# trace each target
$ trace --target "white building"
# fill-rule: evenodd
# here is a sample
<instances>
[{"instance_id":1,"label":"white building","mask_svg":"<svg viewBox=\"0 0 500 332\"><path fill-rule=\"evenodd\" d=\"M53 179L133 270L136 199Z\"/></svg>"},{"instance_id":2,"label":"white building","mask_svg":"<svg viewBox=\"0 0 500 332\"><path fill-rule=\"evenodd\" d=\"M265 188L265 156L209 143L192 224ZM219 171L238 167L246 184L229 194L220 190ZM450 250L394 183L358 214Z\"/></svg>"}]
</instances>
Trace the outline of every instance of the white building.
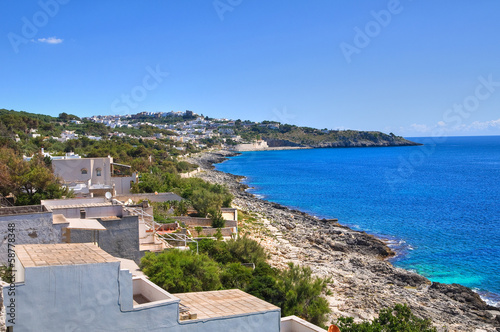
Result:
<instances>
[{"instance_id":1,"label":"white building","mask_svg":"<svg viewBox=\"0 0 500 332\"><path fill-rule=\"evenodd\" d=\"M140 275L135 276L127 269L122 268L120 260L112 256L90 243L71 244L17 245L15 249L15 296L9 295L9 286L3 283L4 302L7 306L14 298L15 308L15 321L10 321L7 313L6 325L17 331L171 331L179 332L206 331L245 331L276 332L280 331L280 308L239 290L231 290L177 294L170 294Z\"/></svg>"},{"instance_id":2,"label":"white building","mask_svg":"<svg viewBox=\"0 0 500 332\"><path fill-rule=\"evenodd\" d=\"M45 152L44 148L41 148L41 153L44 157L48 157L53 160L64 159L80 159L81 157L77 154L75 154L72 152L67 153L63 156L56 156L51 154L47 152ZM23 155L23 160L26 161L30 161L33 157L34 156L28 157Z\"/></svg>"},{"instance_id":3,"label":"white building","mask_svg":"<svg viewBox=\"0 0 500 332\"><path fill-rule=\"evenodd\" d=\"M13 280L0 281L5 309L3 318L9 331L177 331L215 331L304 332L325 331L294 316L280 318L280 308L239 290L232 290L171 294L149 281L132 260L116 258L92 243L60 243L44 244L39 243L17 244L12 248L13 258ZM75 229L88 229L89 219L67 219L62 221L69 229L73 222ZM43 228L52 229L61 224L56 219L66 219L54 214L54 225L40 225L36 232L43 232ZM20 220L8 219L8 223L16 223L16 229L21 228ZM48 213L46 209L34 212L43 217ZM61 206L57 208L70 209L75 206L73 201L67 207ZM102 209L110 206L98 207L92 204L92 208ZM21 217L16 212L15 219ZM46 221L50 224L50 215ZM32 232L26 236L32 238Z\"/></svg>"},{"instance_id":4,"label":"white building","mask_svg":"<svg viewBox=\"0 0 500 332\"><path fill-rule=\"evenodd\" d=\"M110 192L114 195L119 194L126 194L130 193L131 185L137 181L137 174L130 171L130 166L114 163L112 156L102 158L58 159L51 161L55 175L61 178L68 187L74 190L76 194L80 194L80 196L84 196L92 194L98 196L104 196L105 192Z\"/></svg>"},{"instance_id":5,"label":"white building","mask_svg":"<svg viewBox=\"0 0 500 332\"><path fill-rule=\"evenodd\" d=\"M78 134L75 134L74 131L72 131L64 130L61 134L59 139L57 140L61 142L65 142L68 140L74 139L78 139Z\"/></svg>"}]
</instances>

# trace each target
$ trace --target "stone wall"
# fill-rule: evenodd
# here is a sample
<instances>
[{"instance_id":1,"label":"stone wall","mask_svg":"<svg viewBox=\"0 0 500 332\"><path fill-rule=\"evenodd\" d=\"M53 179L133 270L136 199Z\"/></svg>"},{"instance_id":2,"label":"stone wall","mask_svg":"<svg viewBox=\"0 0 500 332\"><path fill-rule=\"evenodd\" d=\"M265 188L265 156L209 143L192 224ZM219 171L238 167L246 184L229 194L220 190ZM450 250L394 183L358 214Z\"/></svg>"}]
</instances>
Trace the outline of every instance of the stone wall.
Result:
<instances>
[{"instance_id":1,"label":"stone wall","mask_svg":"<svg viewBox=\"0 0 500 332\"><path fill-rule=\"evenodd\" d=\"M52 219L53 221L52 212L46 211L42 212L23 213L30 211L29 207L14 207L10 208L4 208L0 209L0 264L4 264L7 262L8 242L9 237L15 239L14 244L38 244L61 243L62 239L61 229L53 227ZM33 206L39 211L41 211L40 206ZM13 228L7 225L14 224Z\"/></svg>"},{"instance_id":2,"label":"stone wall","mask_svg":"<svg viewBox=\"0 0 500 332\"><path fill-rule=\"evenodd\" d=\"M198 173L201 172L201 168L199 166L198 168L190 172L182 173L179 174L181 178L189 178L194 176Z\"/></svg>"},{"instance_id":3,"label":"stone wall","mask_svg":"<svg viewBox=\"0 0 500 332\"><path fill-rule=\"evenodd\" d=\"M201 232L200 236L213 236L217 233L217 229L213 228L206 228ZM221 228L221 233L223 237L231 237L233 233L233 228ZM196 236L197 234L197 232L192 232L192 234Z\"/></svg>"},{"instance_id":4,"label":"stone wall","mask_svg":"<svg viewBox=\"0 0 500 332\"><path fill-rule=\"evenodd\" d=\"M187 216L174 216L170 218L173 219L183 223L187 226L192 227L200 226L203 227L211 227L212 223L211 219L207 218L185 217ZM225 227L237 227L237 221L230 220L226 220L225 223Z\"/></svg>"},{"instance_id":5,"label":"stone wall","mask_svg":"<svg viewBox=\"0 0 500 332\"><path fill-rule=\"evenodd\" d=\"M246 143L238 144L234 146L233 150L238 151L248 151L265 150L269 148L267 142L263 140L261 140L251 143Z\"/></svg>"},{"instance_id":6,"label":"stone wall","mask_svg":"<svg viewBox=\"0 0 500 332\"><path fill-rule=\"evenodd\" d=\"M121 218L116 217L104 218L96 218L106 229L106 231L99 231L98 238L98 243L99 247L111 255L117 257L134 260L138 264L143 254L139 249L139 222L137 216L125 216ZM92 235L94 231L88 230L71 230L71 243L83 243L92 242Z\"/></svg>"}]
</instances>

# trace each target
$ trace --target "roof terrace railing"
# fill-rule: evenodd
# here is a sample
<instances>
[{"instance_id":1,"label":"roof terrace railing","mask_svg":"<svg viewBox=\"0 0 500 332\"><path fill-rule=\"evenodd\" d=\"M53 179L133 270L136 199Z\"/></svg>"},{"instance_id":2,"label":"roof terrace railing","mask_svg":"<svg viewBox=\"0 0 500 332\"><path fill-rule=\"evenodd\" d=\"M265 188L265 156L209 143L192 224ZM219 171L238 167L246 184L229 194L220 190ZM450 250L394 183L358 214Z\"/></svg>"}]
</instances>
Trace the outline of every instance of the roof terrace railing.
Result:
<instances>
[{"instance_id":1,"label":"roof terrace railing","mask_svg":"<svg viewBox=\"0 0 500 332\"><path fill-rule=\"evenodd\" d=\"M140 221L141 221L145 224L148 229L152 229L154 233L154 237L165 245L166 249L172 247L163 237L158 234L157 235L157 231L162 225L154 221L154 217L151 215L145 212L144 210L131 207L123 206L124 210L132 214L138 215Z\"/></svg>"}]
</instances>

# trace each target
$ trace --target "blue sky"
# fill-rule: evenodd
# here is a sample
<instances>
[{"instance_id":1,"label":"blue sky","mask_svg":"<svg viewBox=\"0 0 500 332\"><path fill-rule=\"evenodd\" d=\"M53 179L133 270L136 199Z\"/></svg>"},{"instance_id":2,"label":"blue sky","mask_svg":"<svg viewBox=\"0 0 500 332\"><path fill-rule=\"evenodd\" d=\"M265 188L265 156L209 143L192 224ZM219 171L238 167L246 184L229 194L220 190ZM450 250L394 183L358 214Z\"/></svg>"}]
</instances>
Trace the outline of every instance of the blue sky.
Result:
<instances>
[{"instance_id":1,"label":"blue sky","mask_svg":"<svg viewBox=\"0 0 500 332\"><path fill-rule=\"evenodd\" d=\"M458 135L500 135L500 45L498 41L500 2L492 0L476 1L452 0L435 2L422 0L378 1L317 0L313 1L211 0L171 1L167 0L117 1L92 1L58 0L25 1L3 0L1 4L0 49L0 108L55 115L65 112L80 116L135 113L143 111L183 111L187 109L209 116L260 121L269 120L320 128L378 130L405 136Z\"/></svg>"}]
</instances>

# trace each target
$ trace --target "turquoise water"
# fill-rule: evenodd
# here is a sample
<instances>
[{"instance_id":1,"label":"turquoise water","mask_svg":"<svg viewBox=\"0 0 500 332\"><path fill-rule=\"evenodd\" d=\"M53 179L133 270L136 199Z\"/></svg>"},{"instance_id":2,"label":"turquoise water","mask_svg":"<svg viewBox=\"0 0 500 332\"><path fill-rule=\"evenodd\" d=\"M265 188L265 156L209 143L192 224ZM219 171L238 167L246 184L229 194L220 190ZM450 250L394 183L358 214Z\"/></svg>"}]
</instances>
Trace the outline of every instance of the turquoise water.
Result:
<instances>
[{"instance_id":1,"label":"turquoise water","mask_svg":"<svg viewBox=\"0 0 500 332\"><path fill-rule=\"evenodd\" d=\"M434 281L446 283L458 283L475 289L492 304L499 304L500 287L500 136L484 137L412 138L425 146L407 147L324 149L246 152L216 166L218 170L246 176L246 183L253 188L248 190L262 198L310 213L321 218L339 218L339 222L355 229L366 231L386 239L399 254L392 260L394 265L416 271Z\"/></svg>"}]
</instances>

